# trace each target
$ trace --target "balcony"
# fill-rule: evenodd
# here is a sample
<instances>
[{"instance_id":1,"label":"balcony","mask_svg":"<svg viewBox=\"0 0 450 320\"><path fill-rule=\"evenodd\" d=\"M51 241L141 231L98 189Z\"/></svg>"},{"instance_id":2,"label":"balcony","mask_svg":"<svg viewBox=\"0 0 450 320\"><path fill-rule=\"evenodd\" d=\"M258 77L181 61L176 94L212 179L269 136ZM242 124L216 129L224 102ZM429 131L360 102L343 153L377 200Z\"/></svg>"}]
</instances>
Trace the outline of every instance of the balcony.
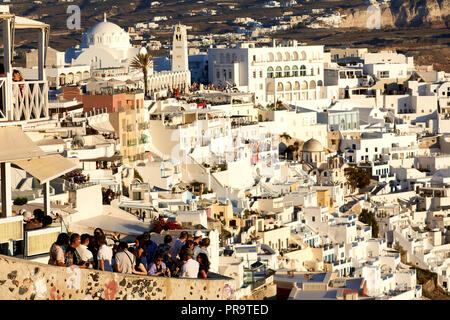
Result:
<instances>
[{"instance_id":1,"label":"balcony","mask_svg":"<svg viewBox=\"0 0 450 320\"><path fill-rule=\"evenodd\" d=\"M48 43L49 25L41 22L22 17L17 16L9 12L9 6L1 6L0 21L3 31L3 54L4 76L0 78L0 91L1 95L0 104L0 122L13 121L23 121L47 119L49 117L48 102L48 85L45 74L45 54ZM29 39L38 42L38 59L37 63L38 77L37 81L29 81L13 82L13 73L12 56L15 30L25 29L29 34ZM38 29L37 37L33 37L33 33L29 31Z\"/></svg>"}]
</instances>

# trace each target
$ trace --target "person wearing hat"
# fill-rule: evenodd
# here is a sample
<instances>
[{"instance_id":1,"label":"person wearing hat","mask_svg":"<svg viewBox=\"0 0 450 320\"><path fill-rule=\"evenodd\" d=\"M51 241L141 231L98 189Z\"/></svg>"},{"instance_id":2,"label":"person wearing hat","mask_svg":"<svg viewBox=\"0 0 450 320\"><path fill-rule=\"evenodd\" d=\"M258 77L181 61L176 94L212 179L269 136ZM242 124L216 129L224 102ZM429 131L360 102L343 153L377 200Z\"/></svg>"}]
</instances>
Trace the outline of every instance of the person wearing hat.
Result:
<instances>
[{"instance_id":1,"label":"person wearing hat","mask_svg":"<svg viewBox=\"0 0 450 320\"><path fill-rule=\"evenodd\" d=\"M19 212L22 212L24 222L26 222L25 229L25 231L29 231L41 228L42 227L42 223L40 223L32 213L23 209Z\"/></svg>"},{"instance_id":2,"label":"person wearing hat","mask_svg":"<svg viewBox=\"0 0 450 320\"><path fill-rule=\"evenodd\" d=\"M204 235L204 233L202 231L198 230L194 233L194 240L193 238L194 244L195 248L196 247L200 245L200 241L201 241Z\"/></svg>"},{"instance_id":3,"label":"person wearing hat","mask_svg":"<svg viewBox=\"0 0 450 320\"><path fill-rule=\"evenodd\" d=\"M183 265L182 264L180 277L185 278L196 278L198 277L199 269L200 266L198 262L193 259L193 250L190 248L186 248L184 252L184 260L186 261Z\"/></svg>"}]
</instances>

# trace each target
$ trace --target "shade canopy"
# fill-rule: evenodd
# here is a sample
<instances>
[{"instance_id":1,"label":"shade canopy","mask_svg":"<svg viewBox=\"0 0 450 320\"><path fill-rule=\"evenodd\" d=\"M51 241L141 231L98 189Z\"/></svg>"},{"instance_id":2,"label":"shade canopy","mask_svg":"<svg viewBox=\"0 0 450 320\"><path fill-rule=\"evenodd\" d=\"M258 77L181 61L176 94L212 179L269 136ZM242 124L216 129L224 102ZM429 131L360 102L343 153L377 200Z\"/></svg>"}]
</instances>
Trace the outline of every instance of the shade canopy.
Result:
<instances>
[{"instance_id":1,"label":"shade canopy","mask_svg":"<svg viewBox=\"0 0 450 320\"><path fill-rule=\"evenodd\" d=\"M5 162L10 162L18 160L22 160L40 157L45 155L45 152L40 149L22 130L20 127L5 127L0 129L0 163Z\"/></svg>"},{"instance_id":2,"label":"shade canopy","mask_svg":"<svg viewBox=\"0 0 450 320\"><path fill-rule=\"evenodd\" d=\"M65 158L57 154L47 155L39 158L35 158L30 160L23 160L13 161L12 163L20 168L24 170L39 180L41 184L48 182L66 173L78 168L78 160Z\"/></svg>"}]
</instances>

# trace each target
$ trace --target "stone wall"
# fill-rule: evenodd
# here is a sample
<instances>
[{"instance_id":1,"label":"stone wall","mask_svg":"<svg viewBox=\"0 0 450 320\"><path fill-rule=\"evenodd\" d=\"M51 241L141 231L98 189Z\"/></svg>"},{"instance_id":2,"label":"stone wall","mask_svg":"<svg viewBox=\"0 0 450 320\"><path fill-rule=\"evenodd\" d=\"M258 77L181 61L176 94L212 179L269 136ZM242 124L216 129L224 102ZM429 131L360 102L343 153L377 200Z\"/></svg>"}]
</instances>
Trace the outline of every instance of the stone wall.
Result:
<instances>
[{"instance_id":1,"label":"stone wall","mask_svg":"<svg viewBox=\"0 0 450 320\"><path fill-rule=\"evenodd\" d=\"M71 267L57 267L16 258L0 255L0 299L21 300L159 300L234 300L233 278L219 276L213 279L190 279L170 278L130 275Z\"/></svg>"}]
</instances>

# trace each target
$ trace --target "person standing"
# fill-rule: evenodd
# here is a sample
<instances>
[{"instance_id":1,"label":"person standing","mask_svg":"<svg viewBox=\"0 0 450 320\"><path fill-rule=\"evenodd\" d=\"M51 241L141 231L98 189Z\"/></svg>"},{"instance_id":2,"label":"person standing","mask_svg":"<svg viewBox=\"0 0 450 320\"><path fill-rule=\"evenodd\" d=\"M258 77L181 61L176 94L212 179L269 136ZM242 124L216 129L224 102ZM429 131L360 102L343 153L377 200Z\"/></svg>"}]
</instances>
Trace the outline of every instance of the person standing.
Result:
<instances>
[{"instance_id":1,"label":"person standing","mask_svg":"<svg viewBox=\"0 0 450 320\"><path fill-rule=\"evenodd\" d=\"M98 238L99 249L97 254L98 266L99 270L108 271L113 271L112 264L113 252L111 247L107 246L107 243L105 235L100 235Z\"/></svg>"},{"instance_id":2,"label":"person standing","mask_svg":"<svg viewBox=\"0 0 450 320\"><path fill-rule=\"evenodd\" d=\"M205 253L199 253L196 259L196 260L199 264L199 267L198 278L205 279L207 278L210 266L210 263L208 257Z\"/></svg>"},{"instance_id":3,"label":"person standing","mask_svg":"<svg viewBox=\"0 0 450 320\"><path fill-rule=\"evenodd\" d=\"M128 274L132 274L135 267L136 262L136 258L132 253L128 251L128 244L125 242L121 241L119 244L119 252L116 253L115 258L115 264L114 268L116 272Z\"/></svg>"},{"instance_id":4,"label":"person standing","mask_svg":"<svg viewBox=\"0 0 450 320\"><path fill-rule=\"evenodd\" d=\"M210 244L210 240L209 238L206 238L202 239L199 246L195 246L193 251L194 253L193 259L194 257L195 261L200 253L204 253L209 258L208 250L207 250Z\"/></svg>"},{"instance_id":5,"label":"person standing","mask_svg":"<svg viewBox=\"0 0 450 320\"><path fill-rule=\"evenodd\" d=\"M57 238L56 242L52 244L51 248L50 249L50 257L48 263L50 265L66 267L68 266L65 262L65 248L69 245L69 241L70 239L67 233L60 233Z\"/></svg>"},{"instance_id":6,"label":"person standing","mask_svg":"<svg viewBox=\"0 0 450 320\"><path fill-rule=\"evenodd\" d=\"M196 278L198 277L199 269L199 263L193 259L193 250L189 248L186 248L184 252L184 259L186 262L182 265L181 270L180 277L185 278Z\"/></svg>"},{"instance_id":7,"label":"person standing","mask_svg":"<svg viewBox=\"0 0 450 320\"><path fill-rule=\"evenodd\" d=\"M188 237L188 232L186 231L182 231L180 234L179 238L177 239L170 249L169 252L172 258L172 261L175 261L181 249L184 245Z\"/></svg>"},{"instance_id":8,"label":"person standing","mask_svg":"<svg viewBox=\"0 0 450 320\"><path fill-rule=\"evenodd\" d=\"M80 238L80 244L76 249L81 258L81 260L87 262L85 263L89 263L90 268L92 268L94 264L93 254L92 253L88 248L90 240L90 235L88 234L82 234Z\"/></svg>"}]
</instances>

